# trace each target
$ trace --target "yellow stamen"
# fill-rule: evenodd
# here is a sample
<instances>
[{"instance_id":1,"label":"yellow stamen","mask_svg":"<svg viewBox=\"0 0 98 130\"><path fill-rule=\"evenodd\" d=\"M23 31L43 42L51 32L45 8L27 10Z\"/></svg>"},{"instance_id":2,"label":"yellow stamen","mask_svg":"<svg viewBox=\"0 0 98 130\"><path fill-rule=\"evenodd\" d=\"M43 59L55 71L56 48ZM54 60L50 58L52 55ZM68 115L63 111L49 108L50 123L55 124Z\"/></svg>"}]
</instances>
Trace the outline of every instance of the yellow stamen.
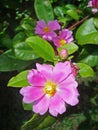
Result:
<instances>
[{"instance_id":1,"label":"yellow stamen","mask_svg":"<svg viewBox=\"0 0 98 130\"><path fill-rule=\"evenodd\" d=\"M46 26L44 29L45 34L46 33L50 31L50 29Z\"/></svg>"},{"instance_id":2,"label":"yellow stamen","mask_svg":"<svg viewBox=\"0 0 98 130\"><path fill-rule=\"evenodd\" d=\"M62 45L66 44L66 40L60 40L60 45Z\"/></svg>"},{"instance_id":3,"label":"yellow stamen","mask_svg":"<svg viewBox=\"0 0 98 130\"><path fill-rule=\"evenodd\" d=\"M49 97L53 96L56 92L56 87L57 85L52 81L48 80L45 84L44 89L43 88L44 93L48 95Z\"/></svg>"}]
</instances>

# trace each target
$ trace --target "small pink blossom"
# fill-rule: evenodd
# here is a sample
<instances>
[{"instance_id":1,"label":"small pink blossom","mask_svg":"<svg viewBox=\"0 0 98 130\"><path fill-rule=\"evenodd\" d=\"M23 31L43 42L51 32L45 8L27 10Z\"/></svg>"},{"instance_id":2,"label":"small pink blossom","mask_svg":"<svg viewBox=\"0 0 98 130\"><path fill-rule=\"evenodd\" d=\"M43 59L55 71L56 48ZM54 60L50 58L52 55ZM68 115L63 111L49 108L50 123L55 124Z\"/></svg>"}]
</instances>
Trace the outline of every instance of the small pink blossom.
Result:
<instances>
[{"instance_id":1,"label":"small pink blossom","mask_svg":"<svg viewBox=\"0 0 98 130\"><path fill-rule=\"evenodd\" d=\"M72 31L70 31L67 29L63 29L63 30L59 32L59 36L57 36L53 38L53 43L54 41L55 46L59 47L64 45L73 41Z\"/></svg>"},{"instance_id":2,"label":"small pink blossom","mask_svg":"<svg viewBox=\"0 0 98 130\"><path fill-rule=\"evenodd\" d=\"M57 63L55 66L44 64L42 65L37 63L36 65L37 69L32 69L29 73L27 77L29 82L30 86L23 87L20 91L20 92L23 96L23 102L28 103L32 103L33 101L33 106L32 108L35 113L39 113L41 115L45 114L48 110L51 115L56 116L59 114L63 114L66 110L66 104L73 106L79 103L78 98L79 94L77 88L78 84L75 80L75 77L73 76L72 69L70 62L71 61L67 61L63 63L61 62Z\"/></svg>"},{"instance_id":3,"label":"small pink blossom","mask_svg":"<svg viewBox=\"0 0 98 130\"><path fill-rule=\"evenodd\" d=\"M59 54L60 58L64 60L65 59L68 57L68 51L65 49L61 49L63 50L59 51Z\"/></svg>"},{"instance_id":4,"label":"small pink blossom","mask_svg":"<svg viewBox=\"0 0 98 130\"><path fill-rule=\"evenodd\" d=\"M54 36L55 38L56 34L54 31L59 30L61 28L57 20L47 22L49 23L47 25L46 22L43 20L39 20L41 21L38 21L36 26L35 29L35 34L38 34L43 38L50 41L53 39Z\"/></svg>"}]
</instances>

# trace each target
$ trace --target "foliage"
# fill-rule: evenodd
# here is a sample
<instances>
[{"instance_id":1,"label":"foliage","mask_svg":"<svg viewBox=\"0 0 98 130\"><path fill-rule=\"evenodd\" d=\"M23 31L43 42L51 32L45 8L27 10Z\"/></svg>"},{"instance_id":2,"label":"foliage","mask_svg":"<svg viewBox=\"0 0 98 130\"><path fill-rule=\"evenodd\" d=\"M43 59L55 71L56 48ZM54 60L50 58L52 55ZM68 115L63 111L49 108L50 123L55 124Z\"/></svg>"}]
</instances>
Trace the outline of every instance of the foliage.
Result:
<instances>
[{"instance_id":1,"label":"foliage","mask_svg":"<svg viewBox=\"0 0 98 130\"><path fill-rule=\"evenodd\" d=\"M57 51L64 49L68 50L68 56L66 60L70 60L77 63L79 67L79 72L77 78L78 84L79 82L80 101L79 105L72 110L72 113L69 111L63 115L56 118L52 117L47 112L45 115L41 116L33 113L33 117L31 114L31 119L25 121L25 122L22 126L22 130L30 130L32 129L37 130L46 128L46 130L51 129L50 125L54 124L51 128L55 130L58 126L61 129L66 128L66 130L78 129L80 130L85 129L85 124L88 123L86 130L88 130L95 125L95 129L98 128L97 122L98 124L98 106L97 102L98 98L98 87L97 83L98 83L97 79L98 71L98 17L98 13L92 13L92 8L87 6L89 0L66 0L68 1L62 0L63 1L55 0L14 0L14 2L9 0L4 1L2 0L0 2L0 15L2 16L0 20L0 72L6 72L17 71L18 73L17 75L11 78L8 82L8 87L20 88L29 85L27 79L27 74L29 70L35 67L35 62L44 63L55 64L60 61L64 62L57 54L56 56ZM48 21L57 19L62 27L62 29L66 28L73 31L74 40L71 44L67 44L55 51L55 46L51 43L42 38L35 34L35 28L37 21L44 19L48 24ZM24 110L29 110L31 106L27 104L23 104ZM53 122L57 122L61 125L58 125ZM89 91L91 94L88 95Z\"/></svg>"}]
</instances>

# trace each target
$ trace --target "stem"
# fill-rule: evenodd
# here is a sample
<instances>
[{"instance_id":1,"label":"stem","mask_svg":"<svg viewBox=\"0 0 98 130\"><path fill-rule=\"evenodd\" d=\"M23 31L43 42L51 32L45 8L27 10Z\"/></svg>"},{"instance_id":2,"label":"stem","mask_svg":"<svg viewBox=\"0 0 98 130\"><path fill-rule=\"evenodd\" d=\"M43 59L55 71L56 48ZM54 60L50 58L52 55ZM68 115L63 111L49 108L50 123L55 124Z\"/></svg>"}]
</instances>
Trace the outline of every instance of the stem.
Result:
<instances>
[{"instance_id":1,"label":"stem","mask_svg":"<svg viewBox=\"0 0 98 130\"><path fill-rule=\"evenodd\" d=\"M89 15L85 17L81 20L77 22L68 28L70 30L71 30L76 27L82 23L90 17L90 15Z\"/></svg>"}]
</instances>

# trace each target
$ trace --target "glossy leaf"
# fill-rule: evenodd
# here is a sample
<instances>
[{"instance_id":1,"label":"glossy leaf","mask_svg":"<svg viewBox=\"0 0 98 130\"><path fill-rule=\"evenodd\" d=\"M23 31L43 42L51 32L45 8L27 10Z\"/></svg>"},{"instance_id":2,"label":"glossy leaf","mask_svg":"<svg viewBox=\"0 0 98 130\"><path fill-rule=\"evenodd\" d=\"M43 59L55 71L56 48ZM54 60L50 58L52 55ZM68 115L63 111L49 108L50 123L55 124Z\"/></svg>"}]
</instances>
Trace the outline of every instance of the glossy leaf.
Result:
<instances>
[{"instance_id":1,"label":"glossy leaf","mask_svg":"<svg viewBox=\"0 0 98 130\"><path fill-rule=\"evenodd\" d=\"M34 114L33 117L22 126L22 130L38 130L49 127L50 126L56 121L56 118L55 118L50 115L46 114L41 116L37 114Z\"/></svg>"},{"instance_id":2,"label":"glossy leaf","mask_svg":"<svg viewBox=\"0 0 98 130\"><path fill-rule=\"evenodd\" d=\"M64 46L67 50L69 55L72 54L78 50L78 46L76 44L72 43L68 44L67 44Z\"/></svg>"},{"instance_id":3,"label":"glossy leaf","mask_svg":"<svg viewBox=\"0 0 98 130\"><path fill-rule=\"evenodd\" d=\"M13 39L13 48L15 55L18 59L25 60L34 60L38 58L38 56L34 51L33 49L32 51L32 49L29 45L24 42L27 36L26 36L24 32L19 32L18 35L17 33Z\"/></svg>"},{"instance_id":4,"label":"glossy leaf","mask_svg":"<svg viewBox=\"0 0 98 130\"><path fill-rule=\"evenodd\" d=\"M25 68L31 64L33 62L30 61L26 62L28 61L24 61L17 59L14 55L14 53L10 50L8 50L8 51L4 53L1 55L0 56L0 71L10 71L21 70Z\"/></svg>"},{"instance_id":5,"label":"glossy leaf","mask_svg":"<svg viewBox=\"0 0 98 130\"><path fill-rule=\"evenodd\" d=\"M20 87L20 88L25 86L29 86L29 84L27 80L27 78L28 70L24 70L26 71L23 71L17 75L11 78L8 83L8 86L13 87Z\"/></svg>"},{"instance_id":6,"label":"glossy leaf","mask_svg":"<svg viewBox=\"0 0 98 130\"><path fill-rule=\"evenodd\" d=\"M60 17L64 17L64 13L63 12L62 7L58 6L54 8L54 12L56 16Z\"/></svg>"},{"instance_id":7,"label":"glossy leaf","mask_svg":"<svg viewBox=\"0 0 98 130\"><path fill-rule=\"evenodd\" d=\"M91 18L90 19L83 23L78 29L76 33L76 38L77 42L79 45L92 44L98 44L98 31L94 25L94 20L95 19Z\"/></svg>"},{"instance_id":8,"label":"glossy leaf","mask_svg":"<svg viewBox=\"0 0 98 130\"><path fill-rule=\"evenodd\" d=\"M21 21L20 26L26 35L27 37L35 35L34 34L35 29L34 31L35 28L35 21L33 19L29 17L30 18L25 18Z\"/></svg>"},{"instance_id":9,"label":"glossy leaf","mask_svg":"<svg viewBox=\"0 0 98 130\"><path fill-rule=\"evenodd\" d=\"M30 17L28 18L24 18L21 22L20 24L23 29L26 30L32 30L30 31L34 30L35 25L35 21L31 18Z\"/></svg>"},{"instance_id":10,"label":"glossy leaf","mask_svg":"<svg viewBox=\"0 0 98 130\"><path fill-rule=\"evenodd\" d=\"M45 60L53 62L55 57L55 55L54 50L50 44L51 43L49 43L45 40L37 36L33 36L28 38L27 37L26 42L29 46L30 44L30 48L31 46L35 52L42 58Z\"/></svg>"},{"instance_id":11,"label":"glossy leaf","mask_svg":"<svg viewBox=\"0 0 98 130\"><path fill-rule=\"evenodd\" d=\"M38 58L39 57L29 45L24 42L19 42L21 43L15 43L14 46L14 51L15 55L18 59L25 60L34 60Z\"/></svg>"},{"instance_id":12,"label":"glossy leaf","mask_svg":"<svg viewBox=\"0 0 98 130\"><path fill-rule=\"evenodd\" d=\"M92 68L88 65L83 63L77 63L78 67L79 65L80 70L79 71L79 75L84 78L91 77L95 76L94 75L94 72Z\"/></svg>"},{"instance_id":13,"label":"glossy leaf","mask_svg":"<svg viewBox=\"0 0 98 130\"><path fill-rule=\"evenodd\" d=\"M98 66L98 47L95 45L96 46L92 45L93 46L90 45L85 47L84 47L79 57L78 61L84 63L85 63L92 67Z\"/></svg>"},{"instance_id":14,"label":"glossy leaf","mask_svg":"<svg viewBox=\"0 0 98 130\"><path fill-rule=\"evenodd\" d=\"M47 23L49 20L54 20L54 17L52 8L51 4L49 0L35 0L34 5L35 11L37 16L39 20L40 20L44 19Z\"/></svg>"},{"instance_id":15,"label":"glossy leaf","mask_svg":"<svg viewBox=\"0 0 98 130\"><path fill-rule=\"evenodd\" d=\"M76 10L77 9L71 9L66 12L70 17L71 17L76 20L79 20L79 16Z\"/></svg>"},{"instance_id":16,"label":"glossy leaf","mask_svg":"<svg viewBox=\"0 0 98 130\"><path fill-rule=\"evenodd\" d=\"M13 39L13 45L17 43L22 42L26 39L26 36L24 32L20 32L16 34Z\"/></svg>"},{"instance_id":17,"label":"glossy leaf","mask_svg":"<svg viewBox=\"0 0 98 130\"><path fill-rule=\"evenodd\" d=\"M94 18L94 24L97 29L98 29L98 18Z\"/></svg>"}]
</instances>

